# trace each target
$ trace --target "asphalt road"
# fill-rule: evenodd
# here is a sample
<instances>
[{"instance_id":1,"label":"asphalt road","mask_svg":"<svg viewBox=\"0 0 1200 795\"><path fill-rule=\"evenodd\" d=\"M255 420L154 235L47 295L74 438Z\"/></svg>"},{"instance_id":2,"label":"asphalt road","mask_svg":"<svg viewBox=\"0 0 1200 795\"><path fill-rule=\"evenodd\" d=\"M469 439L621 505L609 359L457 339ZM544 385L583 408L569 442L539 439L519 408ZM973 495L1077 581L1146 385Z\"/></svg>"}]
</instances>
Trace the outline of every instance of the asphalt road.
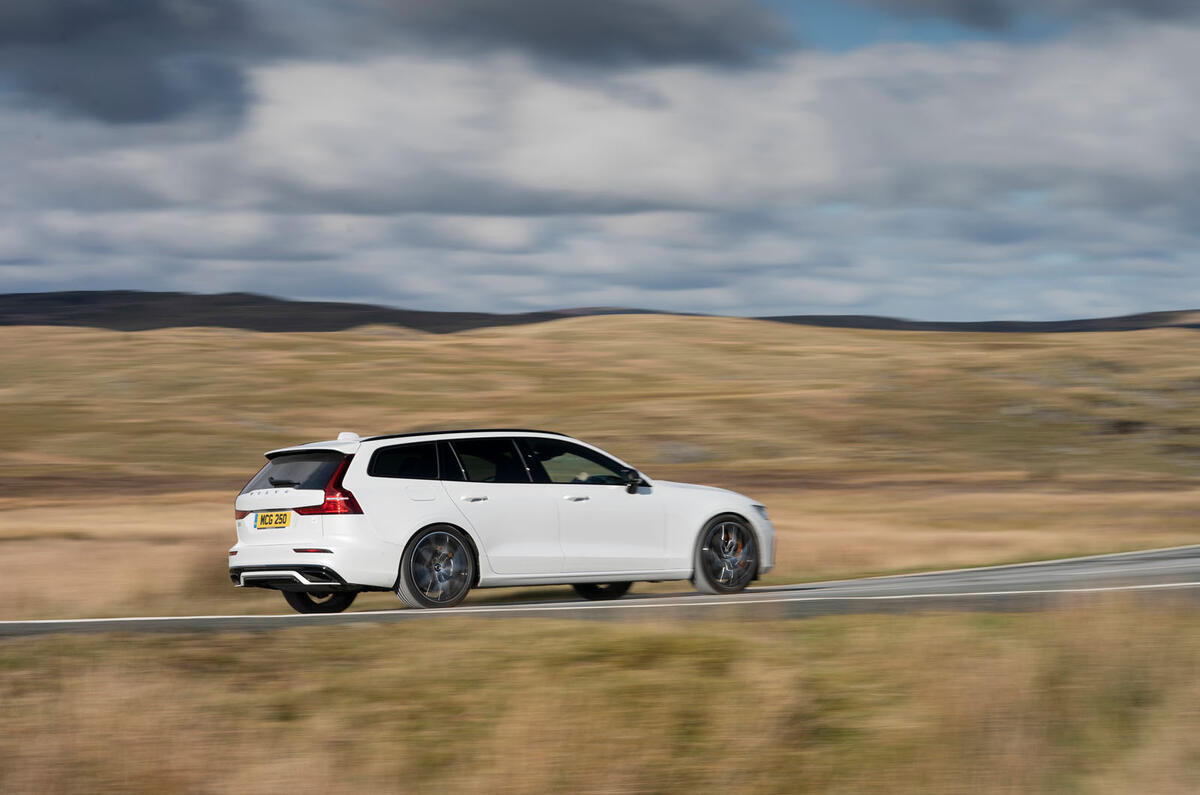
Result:
<instances>
[{"instance_id":1,"label":"asphalt road","mask_svg":"<svg viewBox=\"0 0 1200 795\"><path fill-rule=\"evenodd\" d=\"M445 610L390 610L321 615L255 615L113 618L62 620L0 621L0 636L98 632L190 632L265 631L279 628L444 619L452 617L653 620L672 618L699 619L782 619L834 614L900 612L924 610L1028 610L1104 594L1125 592L1145 595L1178 594L1200 599L1200 545L1024 564L907 575L752 588L733 596L705 596L692 593L630 595L612 602L563 601L510 604L473 604Z\"/></svg>"}]
</instances>

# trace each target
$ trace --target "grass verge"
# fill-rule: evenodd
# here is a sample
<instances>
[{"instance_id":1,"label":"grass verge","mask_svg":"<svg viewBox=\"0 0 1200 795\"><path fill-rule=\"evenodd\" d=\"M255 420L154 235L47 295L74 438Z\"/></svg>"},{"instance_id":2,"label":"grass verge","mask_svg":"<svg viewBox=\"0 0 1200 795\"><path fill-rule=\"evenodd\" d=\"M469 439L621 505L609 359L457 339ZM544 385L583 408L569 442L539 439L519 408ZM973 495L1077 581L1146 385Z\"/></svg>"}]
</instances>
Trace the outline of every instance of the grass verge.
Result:
<instances>
[{"instance_id":1,"label":"grass verge","mask_svg":"<svg viewBox=\"0 0 1200 795\"><path fill-rule=\"evenodd\" d=\"M7 640L0 644L0 699L6 722L0 741L0 790L52 792L377 791L687 793L720 790L738 792L1194 792L1200 783L1200 736L1193 730L1200 703L1200 648L1191 604L1125 599L1088 602L1043 613L832 617L799 622L722 624L489 621L448 616L400 625L291 630L259 635L73 637Z\"/></svg>"}]
</instances>

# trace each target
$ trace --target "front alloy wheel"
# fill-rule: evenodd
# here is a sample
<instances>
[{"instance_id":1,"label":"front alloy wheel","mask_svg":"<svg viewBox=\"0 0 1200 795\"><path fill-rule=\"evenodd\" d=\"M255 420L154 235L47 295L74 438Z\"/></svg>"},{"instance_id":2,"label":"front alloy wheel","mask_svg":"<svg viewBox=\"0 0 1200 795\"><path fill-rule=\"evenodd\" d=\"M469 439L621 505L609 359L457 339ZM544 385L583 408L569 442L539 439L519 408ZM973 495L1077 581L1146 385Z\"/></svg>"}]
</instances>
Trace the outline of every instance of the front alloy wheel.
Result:
<instances>
[{"instance_id":1,"label":"front alloy wheel","mask_svg":"<svg viewBox=\"0 0 1200 795\"><path fill-rule=\"evenodd\" d=\"M435 526L419 532L408 544L401 562L401 568L396 588L397 595L409 608L451 607L463 601L475 580L475 561L468 542L458 529L448 526Z\"/></svg>"},{"instance_id":2,"label":"front alloy wheel","mask_svg":"<svg viewBox=\"0 0 1200 795\"><path fill-rule=\"evenodd\" d=\"M700 534L694 560L693 584L698 590L705 593L722 594L736 593L744 589L756 577L758 565L757 541L753 531L742 518L731 515L724 515L711 520Z\"/></svg>"}]
</instances>

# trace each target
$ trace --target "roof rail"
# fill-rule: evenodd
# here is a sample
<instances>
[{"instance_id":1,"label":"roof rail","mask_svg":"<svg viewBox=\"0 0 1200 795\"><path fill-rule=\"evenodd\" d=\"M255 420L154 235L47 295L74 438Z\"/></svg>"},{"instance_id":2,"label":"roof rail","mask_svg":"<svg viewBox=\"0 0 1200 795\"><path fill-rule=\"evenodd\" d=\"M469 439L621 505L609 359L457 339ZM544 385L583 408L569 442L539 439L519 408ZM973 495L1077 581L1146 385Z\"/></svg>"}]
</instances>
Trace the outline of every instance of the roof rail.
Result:
<instances>
[{"instance_id":1,"label":"roof rail","mask_svg":"<svg viewBox=\"0 0 1200 795\"><path fill-rule=\"evenodd\" d=\"M423 431L415 431L400 433L377 435L364 438L363 441L370 441L419 436L451 434L498 433L535 433L568 437L567 434L551 431L535 429L497 428L480 428L478 429L435 429Z\"/></svg>"}]
</instances>

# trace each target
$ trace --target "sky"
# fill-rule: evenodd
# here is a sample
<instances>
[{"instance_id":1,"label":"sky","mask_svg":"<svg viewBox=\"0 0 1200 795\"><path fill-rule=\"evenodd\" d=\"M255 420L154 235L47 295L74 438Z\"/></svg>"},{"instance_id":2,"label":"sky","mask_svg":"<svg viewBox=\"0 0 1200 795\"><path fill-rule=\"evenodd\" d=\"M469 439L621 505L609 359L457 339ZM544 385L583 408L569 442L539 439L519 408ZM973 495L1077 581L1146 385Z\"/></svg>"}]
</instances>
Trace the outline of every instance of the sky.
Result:
<instances>
[{"instance_id":1,"label":"sky","mask_svg":"<svg viewBox=\"0 0 1200 795\"><path fill-rule=\"evenodd\" d=\"M105 289L253 292L292 298L365 302L419 309L506 312L590 306L615 306L734 315L869 314L929 320L1056 319L1200 307L1200 3L1188 0L386 0L5 0L0 6L0 292Z\"/></svg>"}]
</instances>

